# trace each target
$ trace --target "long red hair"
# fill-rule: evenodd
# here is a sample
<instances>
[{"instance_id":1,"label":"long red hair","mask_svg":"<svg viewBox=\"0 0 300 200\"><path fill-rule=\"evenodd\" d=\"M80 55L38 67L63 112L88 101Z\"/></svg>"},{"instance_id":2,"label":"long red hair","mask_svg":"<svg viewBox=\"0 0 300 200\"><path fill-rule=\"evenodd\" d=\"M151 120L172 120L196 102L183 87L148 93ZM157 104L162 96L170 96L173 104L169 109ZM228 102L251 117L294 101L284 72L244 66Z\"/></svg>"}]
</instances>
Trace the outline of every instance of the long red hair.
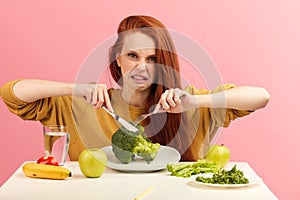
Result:
<instances>
[{"instance_id":1,"label":"long red hair","mask_svg":"<svg viewBox=\"0 0 300 200\"><path fill-rule=\"evenodd\" d=\"M165 90L171 88L182 88L181 83L179 63L175 48L169 32L163 24L155 18L148 16L129 16L121 21L118 28L118 37L114 45L111 47L109 56L110 66L110 72L113 78L118 84L122 86L122 75L120 67L118 67L116 60L116 56L121 53L124 41L124 37L132 31L139 31L147 35L153 39L156 45L157 68L156 72L157 76L157 82L152 84L151 92L145 105L148 110L157 103ZM149 138L154 142L158 142L163 145L173 146L175 148L181 153L181 160L196 160L197 158L193 157L190 151L190 146L192 141L185 130L189 130L187 126L185 113L174 114L168 113L166 118L165 114L157 114L151 117L151 124L148 118L143 125L148 123L148 126L145 126L145 132L149 133Z\"/></svg>"}]
</instances>

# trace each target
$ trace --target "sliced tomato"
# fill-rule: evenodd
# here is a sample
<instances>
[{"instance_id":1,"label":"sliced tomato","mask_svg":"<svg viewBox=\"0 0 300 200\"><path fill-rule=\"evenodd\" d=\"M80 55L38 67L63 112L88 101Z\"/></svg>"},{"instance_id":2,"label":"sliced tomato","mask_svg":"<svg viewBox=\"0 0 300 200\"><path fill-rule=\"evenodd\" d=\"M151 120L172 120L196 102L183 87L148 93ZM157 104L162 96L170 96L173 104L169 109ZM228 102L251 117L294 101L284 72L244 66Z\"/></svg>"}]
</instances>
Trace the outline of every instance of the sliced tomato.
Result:
<instances>
[{"instance_id":1,"label":"sliced tomato","mask_svg":"<svg viewBox=\"0 0 300 200\"><path fill-rule=\"evenodd\" d=\"M52 165L59 166L59 164L57 160L52 156L44 156L40 157L37 161L37 163L41 164Z\"/></svg>"}]
</instances>

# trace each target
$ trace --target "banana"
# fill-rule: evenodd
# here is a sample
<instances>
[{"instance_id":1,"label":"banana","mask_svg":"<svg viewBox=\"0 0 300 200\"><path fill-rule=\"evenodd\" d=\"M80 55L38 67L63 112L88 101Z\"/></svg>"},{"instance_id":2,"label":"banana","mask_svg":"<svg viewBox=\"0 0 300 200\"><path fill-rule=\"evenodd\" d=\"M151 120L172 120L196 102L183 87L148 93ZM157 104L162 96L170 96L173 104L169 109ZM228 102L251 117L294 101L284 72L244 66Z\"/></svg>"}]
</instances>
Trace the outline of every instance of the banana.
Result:
<instances>
[{"instance_id":1,"label":"banana","mask_svg":"<svg viewBox=\"0 0 300 200\"><path fill-rule=\"evenodd\" d=\"M48 165L44 164L40 164L33 162L26 162L22 167L22 169L25 175L29 177L36 178L55 179L60 180L65 179L72 176L72 175L71 171L66 168L60 166Z\"/></svg>"}]
</instances>

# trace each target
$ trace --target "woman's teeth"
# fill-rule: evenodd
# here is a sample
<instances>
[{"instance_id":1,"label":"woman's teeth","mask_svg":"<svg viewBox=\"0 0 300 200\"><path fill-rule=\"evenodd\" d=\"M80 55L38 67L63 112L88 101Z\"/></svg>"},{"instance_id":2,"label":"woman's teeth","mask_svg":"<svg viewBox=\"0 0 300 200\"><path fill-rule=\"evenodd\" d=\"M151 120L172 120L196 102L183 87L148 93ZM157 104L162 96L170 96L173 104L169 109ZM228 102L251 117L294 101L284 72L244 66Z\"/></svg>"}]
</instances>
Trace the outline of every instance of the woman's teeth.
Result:
<instances>
[{"instance_id":1,"label":"woman's teeth","mask_svg":"<svg viewBox=\"0 0 300 200\"><path fill-rule=\"evenodd\" d=\"M132 76L133 79L142 80L146 80L148 79L142 76Z\"/></svg>"}]
</instances>

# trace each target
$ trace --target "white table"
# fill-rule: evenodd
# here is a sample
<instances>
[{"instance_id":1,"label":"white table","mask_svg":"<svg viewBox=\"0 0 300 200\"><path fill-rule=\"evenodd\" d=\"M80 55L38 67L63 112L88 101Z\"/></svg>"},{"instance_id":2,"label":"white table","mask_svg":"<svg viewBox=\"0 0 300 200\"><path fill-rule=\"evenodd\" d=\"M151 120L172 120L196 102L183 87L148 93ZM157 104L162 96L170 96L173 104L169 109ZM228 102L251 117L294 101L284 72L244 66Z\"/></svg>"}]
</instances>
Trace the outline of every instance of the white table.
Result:
<instances>
[{"instance_id":1,"label":"white table","mask_svg":"<svg viewBox=\"0 0 300 200\"><path fill-rule=\"evenodd\" d=\"M72 171L73 176L64 180L54 180L30 178L26 177L23 173L21 167L4 183L0 189L0 200L18 200L22 199L41 200L39 199L48 200L118 200L133 200L136 196L153 185L155 189L142 198L142 200L162 200L166 199L175 200L190 200L194 199L211 200L218 200L222 199L227 200L272 200L277 198L262 181L256 185L240 188L215 188L204 186L196 186L191 183L191 178L182 178L170 176L166 170L148 173L130 173L120 172L107 168L103 175L99 178L85 178L80 170L77 162L68 162L65 167ZM227 165L230 167L237 163L237 169L244 171L245 176L258 176L246 162L232 162Z\"/></svg>"}]
</instances>

